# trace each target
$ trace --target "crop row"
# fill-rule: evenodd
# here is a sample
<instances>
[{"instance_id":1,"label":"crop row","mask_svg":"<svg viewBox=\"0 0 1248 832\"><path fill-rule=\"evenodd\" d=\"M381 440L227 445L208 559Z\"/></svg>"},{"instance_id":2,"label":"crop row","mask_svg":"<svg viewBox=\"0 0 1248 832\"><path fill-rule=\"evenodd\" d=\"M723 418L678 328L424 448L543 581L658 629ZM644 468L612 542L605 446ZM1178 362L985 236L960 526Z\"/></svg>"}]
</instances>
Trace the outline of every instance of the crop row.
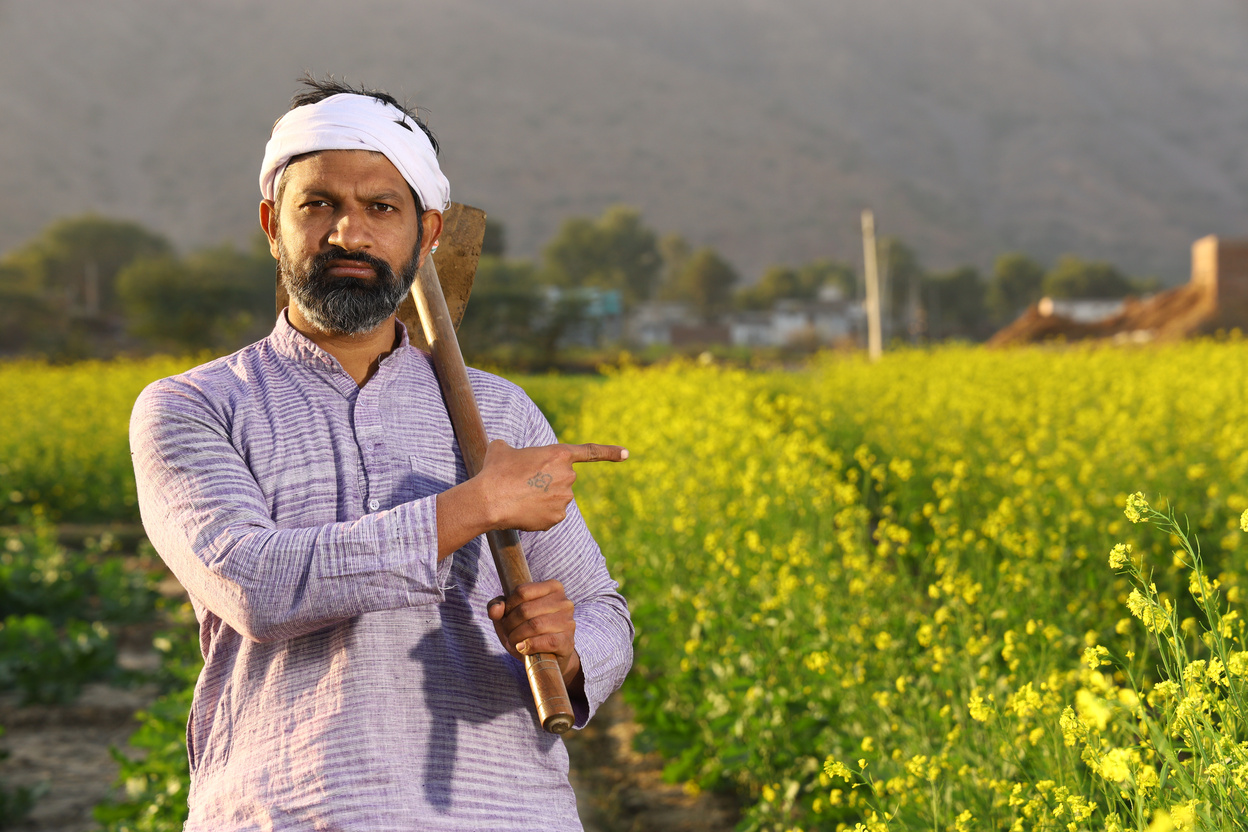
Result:
<instances>
[{"instance_id":1,"label":"crop row","mask_svg":"<svg viewBox=\"0 0 1248 832\"><path fill-rule=\"evenodd\" d=\"M811 830L863 824L870 828L1015 829L1145 828L1159 817L1248 817L1234 764L1180 778L1159 749L1130 733L1169 707L1156 692L1190 667L1213 668L1212 631L1222 640L1224 672L1201 701L1206 713L1239 689L1246 542L1238 520L1248 505L1248 392L1248 348L1238 339L1146 349L1077 349L998 352L956 347L892 354L878 364L830 356L799 372L756 372L696 364L619 370L603 381L549 378L523 381L567 440L624 443L632 453L626 465L582 469L578 498L629 600L638 629L637 663L624 691L644 728L640 741L668 756L667 776L690 789L729 788L744 796L746 829ZM148 720L149 770L127 769L136 805L172 791L180 693ZM132 493L123 436L128 400L102 406L72 417L121 425L91 441L98 456L84 482L109 483L112 495ZM0 475L6 490L23 492L17 505L54 498L48 483L66 481L54 466L76 455L55 450ZM1135 491L1185 513L1175 529L1134 526L1121 509ZM48 446L79 434L71 418L54 415L26 422L28 434ZM1242 708L1216 717L1226 761L1247 749ZM125 502L94 503L57 502L62 518L110 518L127 511ZM1168 635L1146 627L1133 591L1176 618ZM1132 546L1130 569L1106 563L1118 543ZM1201 541L1199 573L1177 530ZM1194 792L1183 784L1216 780L1229 786ZM101 366L94 384L125 386ZM118 364L122 380L152 371ZM1192 593L1193 573L1208 577L1205 591ZM1199 746L1177 726L1171 740ZM1205 759L1185 746L1180 761Z\"/></svg>"},{"instance_id":2,"label":"crop row","mask_svg":"<svg viewBox=\"0 0 1248 832\"><path fill-rule=\"evenodd\" d=\"M574 438L625 443L633 454L625 467L586 470L579 482L582 506L623 583L638 625L637 664L626 691L645 729L642 739L669 756L668 775L691 789L730 786L747 796L746 829L831 829L893 817L892 828L1105 829L1110 813L1102 776L1068 742L1060 721L1066 706L1098 730L1132 677L1145 697L1160 680L1157 644L1126 606L1139 579L1106 563L1114 544L1132 544L1136 567L1183 624L1180 647L1193 660L1208 655L1198 600L1189 590L1193 564L1172 534L1143 534L1122 515L1126 497L1138 490L1181 510L1203 547L1204 573L1218 584L1229 650L1243 651L1244 536L1238 520L1248 505L1247 348L1236 339L1143 350L1081 349L999 352L958 348L898 353L877 364L830 357L804 373L766 374L688 366L622 372L586 396ZM1138 794L1128 789L1146 827L1157 810L1191 801L1182 790ZM883 797L872 804L831 765L861 760ZM1119 664L1088 668L1080 659L1094 645L1112 652ZM1241 720L1221 726L1242 759L1248 745ZM1237 802L1228 817L1248 817L1242 787L1228 790ZM1248 766L1218 777L1248 779Z\"/></svg>"}]
</instances>

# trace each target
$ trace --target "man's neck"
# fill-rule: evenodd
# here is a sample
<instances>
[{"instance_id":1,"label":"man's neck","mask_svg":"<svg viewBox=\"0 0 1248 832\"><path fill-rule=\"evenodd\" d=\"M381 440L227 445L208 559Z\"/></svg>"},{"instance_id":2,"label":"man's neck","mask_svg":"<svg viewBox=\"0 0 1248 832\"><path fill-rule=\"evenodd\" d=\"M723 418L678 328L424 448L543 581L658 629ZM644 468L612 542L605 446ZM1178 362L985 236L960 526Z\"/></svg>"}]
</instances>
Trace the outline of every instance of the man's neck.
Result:
<instances>
[{"instance_id":1,"label":"man's neck","mask_svg":"<svg viewBox=\"0 0 1248 832\"><path fill-rule=\"evenodd\" d=\"M400 341L395 324L395 315L391 316L368 333L354 334L330 333L319 329L305 318L296 305L292 304L288 307L288 318L290 325L336 359L361 388L376 372L381 360L394 350Z\"/></svg>"}]
</instances>

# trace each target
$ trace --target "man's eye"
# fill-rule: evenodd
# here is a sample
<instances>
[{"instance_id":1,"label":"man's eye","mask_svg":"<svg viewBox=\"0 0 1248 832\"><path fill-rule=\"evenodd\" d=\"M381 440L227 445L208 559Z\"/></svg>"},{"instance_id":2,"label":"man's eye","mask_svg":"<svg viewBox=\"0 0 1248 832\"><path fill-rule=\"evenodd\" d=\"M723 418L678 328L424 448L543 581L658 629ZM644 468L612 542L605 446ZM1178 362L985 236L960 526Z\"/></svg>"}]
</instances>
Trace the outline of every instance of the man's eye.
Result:
<instances>
[{"instance_id":1,"label":"man's eye","mask_svg":"<svg viewBox=\"0 0 1248 832\"><path fill-rule=\"evenodd\" d=\"M398 210L393 206L388 204L382 203L374 203L374 207L378 212L385 213L389 213Z\"/></svg>"},{"instance_id":2,"label":"man's eye","mask_svg":"<svg viewBox=\"0 0 1248 832\"><path fill-rule=\"evenodd\" d=\"M323 200L311 200L304 203L302 207L305 208L318 208L328 206L329 203Z\"/></svg>"}]
</instances>

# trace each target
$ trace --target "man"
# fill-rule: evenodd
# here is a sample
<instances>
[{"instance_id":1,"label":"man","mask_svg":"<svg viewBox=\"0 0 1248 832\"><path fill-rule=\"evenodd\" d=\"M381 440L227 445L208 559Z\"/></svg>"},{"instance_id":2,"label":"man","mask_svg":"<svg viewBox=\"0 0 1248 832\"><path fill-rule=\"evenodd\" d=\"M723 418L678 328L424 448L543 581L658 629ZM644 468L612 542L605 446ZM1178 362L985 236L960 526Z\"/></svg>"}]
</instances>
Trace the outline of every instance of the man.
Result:
<instances>
[{"instance_id":1,"label":"man","mask_svg":"<svg viewBox=\"0 0 1248 832\"><path fill-rule=\"evenodd\" d=\"M573 462L626 459L622 447L556 445L551 428L523 392L502 379L472 370L471 376L491 442L481 473L467 479L429 357L411 345L395 314L421 262L436 244L449 194L432 137L415 117L385 94L356 91L331 82L312 82L275 126L262 164L260 218L291 301L266 340L147 388L136 403L130 433L142 515L150 540L193 599L205 658L186 732L192 775L187 830L393 830L580 829L562 741L540 728L520 658L527 652L554 653L569 687L578 728L622 681L632 660L629 612L572 500ZM482 535L497 528L520 528L534 579L505 600Z\"/></svg>"}]
</instances>

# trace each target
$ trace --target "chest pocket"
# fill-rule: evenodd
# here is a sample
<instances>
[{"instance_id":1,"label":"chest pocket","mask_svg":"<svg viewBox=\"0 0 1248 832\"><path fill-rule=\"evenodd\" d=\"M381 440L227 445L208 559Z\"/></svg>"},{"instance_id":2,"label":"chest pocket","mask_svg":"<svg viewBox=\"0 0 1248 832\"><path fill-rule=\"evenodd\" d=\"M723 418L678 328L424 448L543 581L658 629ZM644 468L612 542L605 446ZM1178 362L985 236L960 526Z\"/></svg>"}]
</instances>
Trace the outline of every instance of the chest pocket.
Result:
<instances>
[{"instance_id":1,"label":"chest pocket","mask_svg":"<svg viewBox=\"0 0 1248 832\"><path fill-rule=\"evenodd\" d=\"M443 492L454 485L467 479L466 468L454 444L441 442L421 447L416 453L409 454L409 468L400 487L401 501L416 499Z\"/></svg>"}]
</instances>

